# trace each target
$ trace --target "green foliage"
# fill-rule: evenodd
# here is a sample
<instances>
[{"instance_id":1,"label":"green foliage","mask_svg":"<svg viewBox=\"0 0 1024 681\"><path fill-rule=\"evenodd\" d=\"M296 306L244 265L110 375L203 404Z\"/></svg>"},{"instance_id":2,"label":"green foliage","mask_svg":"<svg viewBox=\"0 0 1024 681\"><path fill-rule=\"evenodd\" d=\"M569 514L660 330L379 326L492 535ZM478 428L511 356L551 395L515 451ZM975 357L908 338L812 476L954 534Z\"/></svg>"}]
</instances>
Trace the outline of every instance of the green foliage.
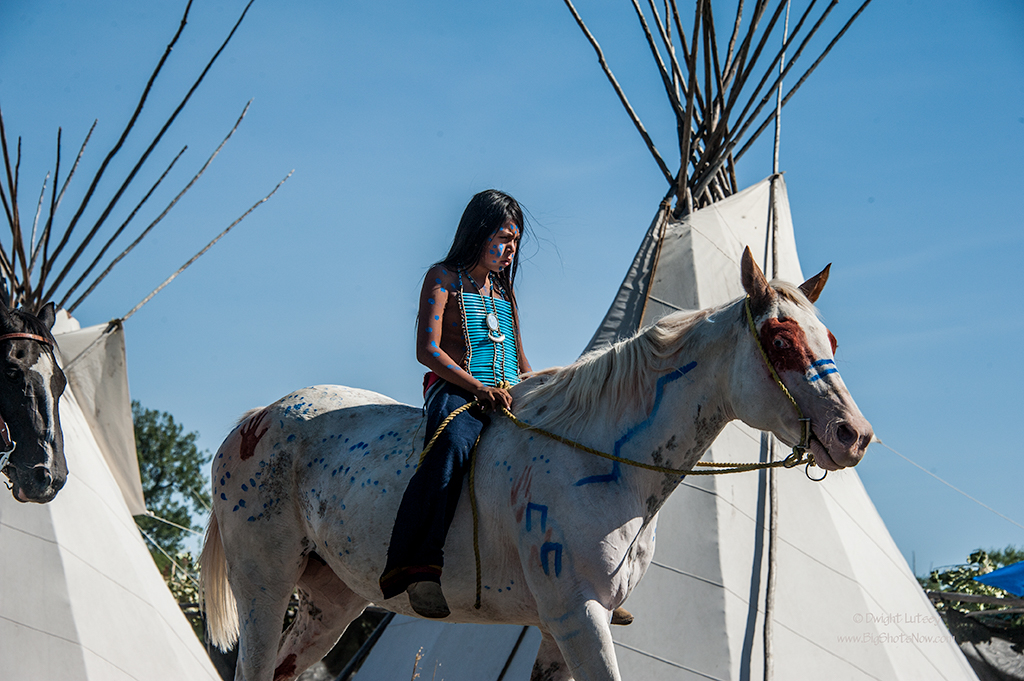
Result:
<instances>
[{"instance_id":1,"label":"green foliage","mask_svg":"<svg viewBox=\"0 0 1024 681\"><path fill-rule=\"evenodd\" d=\"M926 591L952 592L1001 598L1018 598L1004 590L974 581L974 577L989 573L996 569L1024 560L1024 550L1011 545L1003 549L977 550L970 554L965 564L933 570L927 577L917 577L921 585ZM1006 607L996 604L942 601L935 605L941 611L948 608L964 612L987 610L996 610ZM1004 624L1015 626L1024 626L1024 615L1003 615Z\"/></svg>"},{"instance_id":2,"label":"green foliage","mask_svg":"<svg viewBox=\"0 0 1024 681\"><path fill-rule=\"evenodd\" d=\"M211 458L208 453L199 451L195 443L197 436L195 432L184 434L184 429L170 414L145 408L137 401L132 402L132 411L142 486L147 506L154 515L184 527L199 531L203 528L194 522L195 515L205 515L211 506L205 469ZM163 553L175 556L184 553L184 543L191 533L145 516L137 516L136 523L160 548L149 546L158 568L171 585L174 571L172 563Z\"/></svg>"}]
</instances>

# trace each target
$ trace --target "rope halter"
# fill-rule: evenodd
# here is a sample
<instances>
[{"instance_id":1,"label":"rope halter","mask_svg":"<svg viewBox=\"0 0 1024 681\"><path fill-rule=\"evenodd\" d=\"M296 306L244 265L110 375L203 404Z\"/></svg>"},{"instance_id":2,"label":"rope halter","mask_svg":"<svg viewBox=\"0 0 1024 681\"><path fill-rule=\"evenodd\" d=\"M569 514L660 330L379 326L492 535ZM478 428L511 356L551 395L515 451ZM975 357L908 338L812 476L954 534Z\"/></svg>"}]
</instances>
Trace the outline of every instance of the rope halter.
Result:
<instances>
[{"instance_id":1,"label":"rope halter","mask_svg":"<svg viewBox=\"0 0 1024 681\"><path fill-rule=\"evenodd\" d=\"M783 462L783 467L792 468L805 463L805 473L810 480L821 481L827 476L827 469L820 478L813 477L810 473L810 466L816 466L813 455L810 451L811 419L807 417L781 379L770 359L759 337L750 306L750 297L749 294L744 300L745 315L756 345L774 381L791 403L801 424L801 438L798 444L794 445L791 453Z\"/></svg>"}]
</instances>

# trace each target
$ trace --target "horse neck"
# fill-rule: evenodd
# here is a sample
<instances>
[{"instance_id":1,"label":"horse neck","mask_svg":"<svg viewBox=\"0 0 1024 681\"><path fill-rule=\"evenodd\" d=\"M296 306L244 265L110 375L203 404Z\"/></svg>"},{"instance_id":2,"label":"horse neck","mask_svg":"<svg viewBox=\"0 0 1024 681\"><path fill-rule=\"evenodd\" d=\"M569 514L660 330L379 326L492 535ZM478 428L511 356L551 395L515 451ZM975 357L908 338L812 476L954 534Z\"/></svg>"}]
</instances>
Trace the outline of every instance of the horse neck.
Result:
<instances>
[{"instance_id":1,"label":"horse neck","mask_svg":"<svg viewBox=\"0 0 1024 681\"><path fill-rule=\"evenodd\" d=\"M629 459L675 469L690 469L701 457L728 422L735 418L730 399L733 359L741 338L740 316L735 305L731 305L702 320L687 332L679 348L674 354L674 370L660 375L654 383L655 394L650 412L633 424L620 428L614 448L619 455ZM656 497L659 506L682 479L630 466L632 476L647 498Z\"/></svg>"}]
</instances>

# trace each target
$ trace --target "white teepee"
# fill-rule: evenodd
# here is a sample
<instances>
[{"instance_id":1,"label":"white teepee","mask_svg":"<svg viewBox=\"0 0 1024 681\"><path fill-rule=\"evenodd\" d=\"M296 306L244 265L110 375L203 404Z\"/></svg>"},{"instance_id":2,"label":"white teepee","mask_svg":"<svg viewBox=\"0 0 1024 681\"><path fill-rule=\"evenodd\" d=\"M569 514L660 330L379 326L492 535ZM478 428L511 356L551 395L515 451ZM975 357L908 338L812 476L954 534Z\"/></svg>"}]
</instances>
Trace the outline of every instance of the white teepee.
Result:
<instances>
[{"instance_id":1,"label":"white teepee","mask_svg":"<svg viewBox=\"0 0 1024 681\"><path fill-rule=\"evenodd\" d=\"M145 511L138 475L125 370L122 327L103 325L63 334L54 329L70 384L59 402L69 474L66 485L49 505L19 504L8 494L0 496L0 665L0 678L30 681L163 681L219 679L206 653L162 579L131 516Z\"/></svg>"},{"instance_id":2,"label":"white teepee","mask_svg":"<svg viewBox=\"0 0 1024 681\"><path fill-rule=\"evenodd\" d=\"M648 573L624 605L637 617L629 627L612 627L622 678L647 681L705 679L853 679L977 679L911 572L853 470L834 473L818 484L798 470L781 470L772 477L763 472L686 479L658 514L658 547ZM595 347L626 337L674 310L707 308L742 296L739 261L744 248L749 245L765 271L796 284L802 281L785 185L780 174L740 192L734 166L766 128L871 1L863 2L784 97L782 84L836 3L818 9L818 21L806 21L814 12L815 2L796 3L790 25L790 0L765 0L751 8L738 1L731 33L715 29L714 3L696 2L692 34L681 22L676 1L665 3L663 17L654 2L648 11L633 3L675 116L681 162L672 173L614 76L601 49L570 0L565 0L629 115L671 188L590 346ZM361 681L394 678L396 659L408 665L422 645L420 668L429 672L439 662L447 680L474 678L525 680L529 675L517 672L520 657L535 655L539 637L529 634L510 658L515 632L397 619L403 632L385 631L357 678ZM717 439L704 459L721 462L766 460L776 449L770 437L733 422ZM486 675L489 665L511 659L506 673ZM462 649L444 643L456 633L473 644ZM472 655L486 640L491 652ZM761 113L770 101L775 111Z\"/></svg>"},{"instance_id":3,"label":"white teepee","mask_svg":"<svg viewBox=\"0 0 1024 681\"><path fill-rule=\"evenodd\" d=\"M778 505L770 654L775 679L865 680L870 679L931 680L976 679L973 671L918 584L853 470L830 474L822 483L811 482L800 469L777 473ZM658 514L656 554L649 571L625 604L637 619L629 627L612 627L622 678L648 681L706 679L762 679L765 675L764 631L770 548L767 474L763 472L686 479ZM779 278L802 283L785 185L778 175L677 221L662 209L646 234L631 267L590 346L614 341L676 309L701 309L742 296L738 263L744 247L770 255L768 208L773 194L778 223L775 245ZM408 666L422 645L420 669L431 670L439 662L447 680L498 677L477 672L504 664L521 628L477 632L485 627L396 619L404 623L402 633L386 630L357 677L360 681L384 680L398 663ZM767 438L735 421L717 439L704 460L748 462L765 459ZM511 673L536 652L540 636L532 631L519 647L504 680L525 681L530 675ZM442 645L456 633L472 646Z\"/></svg>"},{"instance_id":4,"label":"white teepee","mask_svg":"<svg viewBox=\"0 0 1024 681\"><path fill-rule=\"evenodd\" d=\"M812 482L800 470L777 472L778 512L774 567L776 576L771 653L776 678L883 679L974 679L974 674L918 584L853 470L832 473L821 483ZM621 665L627 677L649 679L762 678L764 661L763 635L770 548L767 475L760 473L687 479L662 509L658 523L659 546L650 570L628 603L638 622L614 632ZM594 343L635 330L678 308L706 308L741 296L739 257L747 245L770 261L775 249L780 279L803 282L784 183L777 175L676 222L659 213ZM704 460L723 461L765 460L767 437L734 421L716 441ZM773 250L769 234L768 206L773 193L778 225ZM653 262L642 257L650 249L660 252Z\"/></svg>"}]
</instances>

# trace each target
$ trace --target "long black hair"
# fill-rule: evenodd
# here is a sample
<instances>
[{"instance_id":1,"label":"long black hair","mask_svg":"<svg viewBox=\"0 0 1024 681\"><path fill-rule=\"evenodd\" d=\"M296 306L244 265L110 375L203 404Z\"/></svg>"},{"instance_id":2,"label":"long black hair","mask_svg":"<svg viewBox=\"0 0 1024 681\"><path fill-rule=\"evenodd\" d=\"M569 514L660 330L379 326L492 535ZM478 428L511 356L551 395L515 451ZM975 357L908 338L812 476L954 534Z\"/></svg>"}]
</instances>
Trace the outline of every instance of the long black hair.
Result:
<instances>
[{"instance_id":1,"label":"long black hair","mask_svg":"<svg viewBox=\"0 0 1024 681\"><path fill-rule=\"evenodd\" d=\"M514 301L514 282L518 268L520 247L526 236L526 227L522 209L514 198L498 190L490 189L481 192L472 197L461 217L454 239L447 256L439 264L453 271L463 271L472 269L479 261L485 247L492 235L503 226L506 221L510 221L520 229L520 238L511 265L494 275L500 285Z\"/></svg>"}]
</instances>

